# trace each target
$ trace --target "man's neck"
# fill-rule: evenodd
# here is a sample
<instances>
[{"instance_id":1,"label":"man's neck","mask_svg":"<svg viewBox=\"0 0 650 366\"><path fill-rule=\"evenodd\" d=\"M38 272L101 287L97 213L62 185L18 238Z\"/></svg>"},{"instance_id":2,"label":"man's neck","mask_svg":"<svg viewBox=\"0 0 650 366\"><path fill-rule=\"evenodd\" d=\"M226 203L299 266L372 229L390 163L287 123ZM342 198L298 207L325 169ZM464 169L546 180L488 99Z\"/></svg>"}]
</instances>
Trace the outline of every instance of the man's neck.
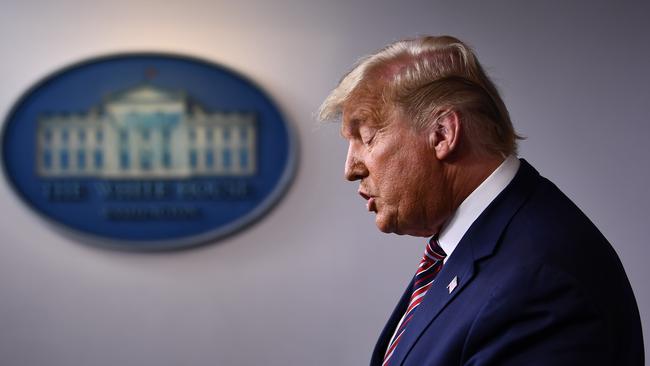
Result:
<instances>
[{"instance_id":1,"label":"man's neck","mask_svg":"<svg viewBox=\"0 0 650 366\"><path fill-rule=\"evenodd\" d=\"M485 209L512 180L516 174L521 162L513 155L507 158L467 196L442 227L438 234L439 243L448 255L447 260L454 249L471 225Z\"/></svg>"},{"instance_id":2,"label":"man's neck","mask_svg":"<svg viewBox=\"0 0 650 366\"><path fill-rule=\"evenodd\" d=\"M451 198L451 208L452 214L468 196L489 176L502 164L505 159L503 156L488 156L479 158L469 157L456 162L448 167L448 177L447 181L450 182Z\"/></svg>"}]
</instances>

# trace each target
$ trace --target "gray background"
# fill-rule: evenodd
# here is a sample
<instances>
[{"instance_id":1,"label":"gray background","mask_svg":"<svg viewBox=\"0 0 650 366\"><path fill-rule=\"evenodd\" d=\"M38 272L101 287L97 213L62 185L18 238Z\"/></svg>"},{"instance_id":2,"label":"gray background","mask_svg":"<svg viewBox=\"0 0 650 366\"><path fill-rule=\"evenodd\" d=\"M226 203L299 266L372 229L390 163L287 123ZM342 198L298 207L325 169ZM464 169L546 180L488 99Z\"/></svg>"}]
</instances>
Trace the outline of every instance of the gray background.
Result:
<instances>
[{"instance_id":1,"label":"gray background","mask_svg":"<svg viewBox=\"0 0 650 366\"><path fill-rule=\"evenodd\" d=\"M21 203L2 179L0 191L0 365L109 365L366 365L375 340L419 260L424 243L420 239L380 234L354 185L341 178L346 147L334 124L318 125L312 117L318 105L356 58L397 39L420 34L453 34L470 43L502 91L518 131L529 138L521 143L521 155L557 184L592 218L619 253L635 291L648 340L650 323L648 220L650 209L649 138L650 7L647 2L541 1L472 1L340 1L320 2L249 0L238 1L0 1L0 45L3 69L0 87L0 112L5 115L20 93L42 77L59 68L87 57L122 51L167 51L185 53L229 65L255 80L272 95L296 129L302 145L300 170L288 195L262 222L221 242L189 251L157 254L137 254L96 249L62 236Z\"/></svg>"}]
</instances>

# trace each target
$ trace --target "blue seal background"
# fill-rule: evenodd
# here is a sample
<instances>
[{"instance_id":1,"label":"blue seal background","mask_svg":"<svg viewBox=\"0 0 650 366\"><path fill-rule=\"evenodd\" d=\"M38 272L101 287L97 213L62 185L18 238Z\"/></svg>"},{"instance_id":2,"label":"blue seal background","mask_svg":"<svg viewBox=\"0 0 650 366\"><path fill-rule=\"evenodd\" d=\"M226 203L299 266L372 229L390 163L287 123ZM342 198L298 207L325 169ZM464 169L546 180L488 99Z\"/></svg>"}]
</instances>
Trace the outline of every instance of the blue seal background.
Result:
<instances>
[{"instance_id":1,"label":"blue seal background","mask_svg":"<svg viewBox=\"0 0 650 366\"><path fill-rule=\"evenodd\" d=\"M2 157L5 173L16 192L32 207L47 218L85 236L100 240L100 244L130 249L165 249L191 246L232 233L259 218L280 199L293 177L296 164L296 149L293 132L269 97L251 82L236 73L221 66L198 59L168 54L126 54L94 59L71 66L48 77L26 92L14 106L5 122L2 138ZM145 71L152 68L156 70L156 77L148 83L154 86L174 90L182 89L208 111L231 111L254 112L257 118L257 174L245 179L252 194L245 199L207 200L185 200L175 196L167 199L143 202L112 202L102 200L94 189L88 189L85 201L76 203L47 201L43 195L42 184L63 179L37 177L35 165L37 121L39 114L55 112L87 113L90 108L101 103L106 96L124 90L142 82ZM167 205L194 207L201 210L202 216L196 220L161 220L111 221L102 216L101 211L106 208L161 207ZM194 182L209 181L225 183L241 178L205 177L190 179ZM89 185L104 180L93 178L74 178ZM178 181L167 180L171 185Z\"/></svg>"}]
</instances>

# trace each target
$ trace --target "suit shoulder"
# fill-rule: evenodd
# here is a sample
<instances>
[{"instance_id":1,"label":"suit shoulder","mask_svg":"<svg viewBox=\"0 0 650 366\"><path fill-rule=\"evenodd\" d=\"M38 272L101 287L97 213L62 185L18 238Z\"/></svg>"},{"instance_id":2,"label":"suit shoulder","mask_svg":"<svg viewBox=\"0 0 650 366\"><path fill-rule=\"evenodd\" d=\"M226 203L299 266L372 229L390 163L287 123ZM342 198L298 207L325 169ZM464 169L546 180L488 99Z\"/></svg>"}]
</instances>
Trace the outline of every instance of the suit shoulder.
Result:
<instances>
[{"instance_id":1,"label":"suit shoulder","mask_svg":"<svg viewBox=\"0 0 650 366\"><path fill-rule=\"evenodd\" d=\"M540 254L545 263L553 263L555 258L568 257L574 260L574 256L581 258L587 258L593 256L593 260L603 256L607 258L617 257L608 241L586 215L554 184L545 178L540 177L540 181L531 195L512 219L506 230L505 236L516 235L518 239L519 245Z\"/></svg>"}]
</instances>

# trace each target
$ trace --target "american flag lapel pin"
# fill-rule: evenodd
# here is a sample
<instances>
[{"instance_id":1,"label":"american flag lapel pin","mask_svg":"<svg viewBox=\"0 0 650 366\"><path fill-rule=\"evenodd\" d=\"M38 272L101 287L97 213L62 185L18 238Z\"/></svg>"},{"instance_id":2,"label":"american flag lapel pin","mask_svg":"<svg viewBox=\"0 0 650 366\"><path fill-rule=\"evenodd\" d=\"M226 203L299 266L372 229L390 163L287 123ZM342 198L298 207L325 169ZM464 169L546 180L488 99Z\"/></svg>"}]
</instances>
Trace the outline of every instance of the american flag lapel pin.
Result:
<instances>
[{"instance_id":1,"label":"american flag lapel pin","mask_svg":"<svg viewBox=\"0 0 650 366\"><path fill-rule=\"evenodd\" d=\"M447 286L449 293L450 294L451 294L455 288L456 288L458 284L458 279L456 275Z\"/></svg>"}]
</instances>

